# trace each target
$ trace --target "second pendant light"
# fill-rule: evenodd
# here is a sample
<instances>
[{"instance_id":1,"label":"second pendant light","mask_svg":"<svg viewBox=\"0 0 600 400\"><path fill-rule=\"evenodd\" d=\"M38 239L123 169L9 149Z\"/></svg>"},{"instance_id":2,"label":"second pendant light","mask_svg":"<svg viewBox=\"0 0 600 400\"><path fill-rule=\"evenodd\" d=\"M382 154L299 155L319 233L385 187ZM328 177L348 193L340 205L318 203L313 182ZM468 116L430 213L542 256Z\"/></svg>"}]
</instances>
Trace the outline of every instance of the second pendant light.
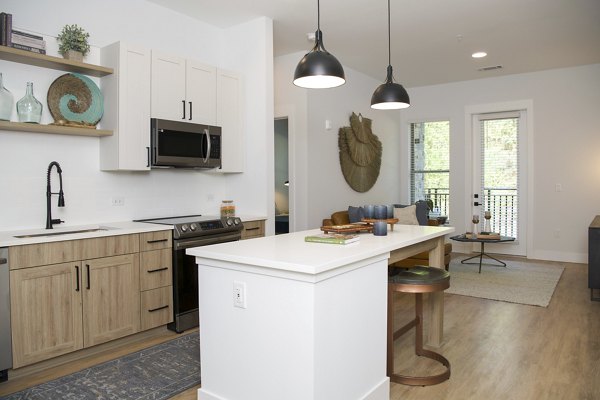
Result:
<instances>
[{"instance_id":1,"label":"second pendant light","mask_svg":"<svg viewBox=\"0 0 600 400\"><path fill-rule=\"evenodd\" d=\"M387 76L384 83L377 87L372 96L371 103L371 108L385 110L406 108L410 106L410 100L408 94L402 85L394 82L393 71L391 64L391 35L390 12L390 0L388 0L388 59Z\"/></svg>"}]
</instances>

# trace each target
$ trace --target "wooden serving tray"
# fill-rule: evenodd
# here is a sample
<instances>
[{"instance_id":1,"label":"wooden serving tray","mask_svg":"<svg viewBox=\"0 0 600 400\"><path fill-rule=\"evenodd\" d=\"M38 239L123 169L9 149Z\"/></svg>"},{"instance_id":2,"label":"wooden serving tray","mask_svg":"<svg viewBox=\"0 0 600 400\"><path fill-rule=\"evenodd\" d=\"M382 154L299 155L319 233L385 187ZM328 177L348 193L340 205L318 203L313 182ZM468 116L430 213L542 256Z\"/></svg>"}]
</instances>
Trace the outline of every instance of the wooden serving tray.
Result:
<instances>
[{"instance_id":1,"label":"wooden serving tray","mask_svg":"<svg viewBox=\"0 0 600 400\"><path fill-rule=\"evenodd\" d=\"M399 220L396 218L385 219L381 220L377 219L369 219L363 218L362 221L370 225L377 221L384 221L388 224L390 225L390 230L393 231L394 227L394 226Z\"/></svg>"},{"instance_id":2,"label":"wooden serving tray","mask_svg":"<svg viewBox=\"0 0 600 400\"><path fill-rule=\"evenodd\" d=\"M372 232L374 226L367 224L347 224L345 225L341 225L323 226L320 228L323 232L328 233L332 232L333 233L353 233L368 232Z\"/></svg>"}]
</instances>

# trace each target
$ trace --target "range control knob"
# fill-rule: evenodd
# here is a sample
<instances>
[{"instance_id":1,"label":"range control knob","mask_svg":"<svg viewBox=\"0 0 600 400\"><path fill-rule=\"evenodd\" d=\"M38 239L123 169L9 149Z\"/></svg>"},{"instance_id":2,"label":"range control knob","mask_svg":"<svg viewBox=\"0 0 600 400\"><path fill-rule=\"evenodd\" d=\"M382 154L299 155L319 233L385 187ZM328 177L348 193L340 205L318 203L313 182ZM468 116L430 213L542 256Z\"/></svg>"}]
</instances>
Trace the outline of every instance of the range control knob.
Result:
<instances>
[{"instance_id":1,"label":"range control knob","mask_svg":"<svg viewBox=\"0 0 600 400\"><path fill-rule=\"evenodd\" d=\"M187 232L188 230L188 226L187 224L183 224L181 227L181 231L183 232Z\"/></svg>"},{"instance_id":2,"label":"range control knob","mask_svg":"<svg viewBox=\"0 0 600 400\"><path fill-rule=\"evenodd\" d=\"M227 218L226 223L228 226L232 226L233 224L233 220L231 218Z\"/></svg>"},{"instance_id":3,"label":"range control knob","mask_svg":"<svg viewBox=\"0 0 600 400\"><path fill-rule=\"evenodd\" d=\"M197 227L197 224L196 223L192 223L190 226L190 230L192 231L196 231Z\"/></svg>"},{"instance_id":4,"label":"range control knob","mask_svg":"<svg viewBox=\"0 0 600 400\"><path fill-rule=\"evenodd\" d=\"M238 218L236 218L235 217L234 222L235 225L239 225L241 222L242 221Z\"/></svg>"}]
</instances>

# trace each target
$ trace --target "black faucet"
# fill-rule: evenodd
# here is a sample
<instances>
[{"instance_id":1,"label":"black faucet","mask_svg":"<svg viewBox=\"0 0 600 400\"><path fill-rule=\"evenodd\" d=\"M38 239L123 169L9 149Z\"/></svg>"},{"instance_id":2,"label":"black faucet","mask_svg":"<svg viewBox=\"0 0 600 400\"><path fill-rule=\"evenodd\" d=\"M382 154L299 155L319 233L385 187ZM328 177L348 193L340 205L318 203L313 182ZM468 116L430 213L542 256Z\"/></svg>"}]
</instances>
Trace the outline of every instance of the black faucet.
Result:
<instances>
[{"instance_id":1,"label":"black faucet","mask_svg":"<svg viewBox=\"0 0 600 400\"><path fill-rule=\"evenodd\" d=\"M65 222L59 219L52 219L51 212L51 207L50 202L52 194L59 194L58 203L58 207L65 207L63 188L62 187L62 170L58 162L53 161L48 165L47 176L47 185L46 192L47 212L46 229L53 229L53 224L59 224ZM57 171L59 175L60 184L60 188L58 193L51 193L51 183L50 174L53 166L56 166Z\"/></svg>"}]
</instances>

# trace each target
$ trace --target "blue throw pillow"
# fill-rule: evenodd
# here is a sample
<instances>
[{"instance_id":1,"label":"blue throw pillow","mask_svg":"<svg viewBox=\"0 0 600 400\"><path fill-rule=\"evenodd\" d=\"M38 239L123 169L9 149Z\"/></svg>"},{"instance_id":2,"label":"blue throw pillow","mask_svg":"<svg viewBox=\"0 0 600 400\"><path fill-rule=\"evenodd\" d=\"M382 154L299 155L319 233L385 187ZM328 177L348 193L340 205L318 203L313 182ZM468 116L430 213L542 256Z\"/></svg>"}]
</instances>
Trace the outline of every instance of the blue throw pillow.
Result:
<instances>
[{"instance_id":1,"label":"blue throw pillow","mask_svg":"<svg viewBox=\"0 0 600 400\"><path fill-rule=\"evenodd\" d=\"M364 217L364 212L363 207L356 207L350 206L348 207L348 211L349 219L350 223L361 222Z\"/></svg>"}]
</instances>

